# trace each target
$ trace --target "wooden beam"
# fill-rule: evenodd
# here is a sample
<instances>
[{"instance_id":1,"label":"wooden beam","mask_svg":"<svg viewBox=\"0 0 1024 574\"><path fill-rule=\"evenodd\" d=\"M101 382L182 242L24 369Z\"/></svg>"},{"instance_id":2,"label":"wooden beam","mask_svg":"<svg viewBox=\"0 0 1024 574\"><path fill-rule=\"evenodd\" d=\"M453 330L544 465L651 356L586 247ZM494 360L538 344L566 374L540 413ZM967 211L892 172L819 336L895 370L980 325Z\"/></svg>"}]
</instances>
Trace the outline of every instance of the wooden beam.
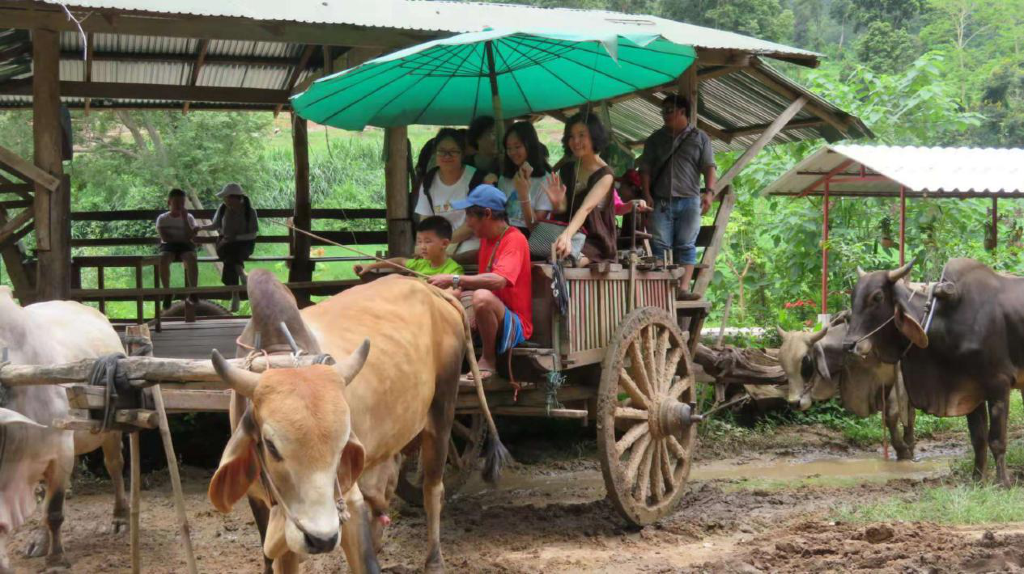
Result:
<instances>
[{"instance_id":1,"label":"wooden beam","mask_svg":"<svg viewBox=\"0 0 1024 574\"><path fill-rule=\"evenodd\" d=\"M310 193L309 163L307 121L292 112L292 132L295 179L295 200L292 224L298 229L311 231L312 211ZM289 276L289 282L311 281L313 269L310 263L310 237L304 234L292 232L293 236L290 248L292 258Z\"/></svg>"},{"instance_id":2,"label":"wooden beam","mask_svg":"<svg viewBox=\"0 0 1024 574\"><path fill-rule=\"evenodd\" d=\"M202 39L199 43L198 52L195 60L193 64L188 86L196 86L198 78L207 56L207 52L211 41L208 39ZM183 115L188 113L190 104L190 101L185 100L182 110Z\"/></svg>"},{"instance_id":3,"label":"wooden beam","mask_svg":"<svg viewBox=\"0 0 1024 574\"><path fill-rule=\"evenodd\" d=\"M824 174L803 190L796 196L802 197L812 192L820 185L835 175L842 172L855 162L851 159L846 159L837 166L828 172Z\"/></svg>"},{"instance_id":4,"label":"wooden beam","mask_svg":"<svg viewBox=\"0 0 1024 574\"><path fill-rule=\"evenodd\" d=\"M90 32L86 36L86 50L85 73L84 82L92 82L92 69L94 58L94 34ZM90 111L91 103L91 98L86 98L83 105L85 114L88 115ZM64 57L64 53L62 51L62 58Z\"/></svg>"},{"instance_id":5,"label":"wooden beam","mask_svg":"<svg viewBox=\"0 0 1024 574\"><path fill-rule=\"evenodd\" d=\"M717 257L724 243L724 237L727 227L728 220L737 200L736 195L731 187L716 186L716 194L720 194L721 202L714 221L714 230L712 238L701 257L701 264L705 266L698 274L693 287L694 293L704 294L714 276L714 268Z\"/></svg>"},{"instance_id":6,"label":"wooden beam","mask_svg":"<svg viewBox=\"0 0 1024 574\"><path fill-rule=\"evenodd\" d=\"M34 287L33 282L26 272L23 264L24 254L18 244L20 232L17 231L0 243L0 253L9 278L14 288L15 294L23 306L34 302L33 295ZM0 226L6 228L9 222L6 210L0 208ZM33 214L33 209L26 209L24 213ZM25 227L31 228L33 226L29 225Z\"/></svg>"},{"instance_id":7,"label":"wooden beam","mask_svg":"<svg viewBox=\"0 0 1024 574\"><path fill-rule=\"evenodd\" d=\"M805 95L771 75L760 61L755 58L747 72L774 91L790 100L796 100ZM808 99L806 106L807 110L827 122L843 135L849 135L849 128L847 124L833 113Z\"/></svg>"},{"instance_id":8,"label":"wooden beam","mask_svg":"<svg viewBox=\"0 0 1024 574\"><path fill-rule=\"evenodd\" d=\"M146 53L124 52L95 52L92 57L96 61L101 61L135 63L161 63L190 64L195 62L197 54L179 53ZM286 57L252 56L218 54L207 54L204 65L215 66L251 66L281 68L292 68L295 64L295 59ZM78 60L82 52L64 50L61 54L62 60Z\"/></svg>"},{"instance_id":9,"label":"wooden beam","mask_svg":"<svg viewBox=\"0 0 1024 574\"><path fill-rule=\"evenodd\" d=\"M70 255L69 236L70 188L69 181L63 175L62 134L60 105L59 58L59 32L46 29L35 29L32 34L33 54L33 74L32 81L34 152L34 165L28 167L28 175L37 180L32 171L41 171L58 181L58 185L51 187L42 183L37 185L34 201L34 214L38 263L37 267L36 292L39 301L66 299L70 288Z\"/></svg>"},{"instance_id":10,"label":"wooden beam","mask_svg":"<svg viewBox=\"0 0 1024 574\"><path fill-rule=\"evenodd\" d=\"M61 95L67 97L87 98L198 101L253 104L276 104L287 103L289 92L282 90L204 86L185 86L162 84L146 84L130 83L61 81L59 89ZM32 95L31 84L17 81L0 84L0 95Z\"/></svg>"},{"instance_id":11,"label":"wooden beam","mask_svg":"<svg viewBox=\"0 0 1024 574\"><path fill-rule=\"evenodd\" d=\"M725 130L725 133L732 137L743 137L762 133L769 128L772 124L758 124L745 127ZM826 122L822 119L806 119L804 120L795 120L791 121L782 127L780 131L811 128L820 126Z\"/></svg>"},{"instance_id":12,"label":"wooden beam","mask_svg":"<svg viewBox=\"0 0 1024 574\"><path fill-rule=\"evenodd\" d=\"M285 86L285 92L290 95L303 71L306 69L313 54L315 52L316 46L310 44L305 46L297 63L294 67ZM285 104L282 103L277 106L274 111L275 118L280 114Z\"/></svg>"},{"instance_id":13,"label":"wooden beam","mask_svg":"<svg viewBox=\"0 0 1024 574\"><path fill-rule=\"evenodd\" d=\"M714 66L698 71L698 81L704 81L711 80L743 70L745 67L737 66Z\"/></svg>"},{"instance_id":14,"label":"wooden beam","mask_svg":"<svg viewBox=\"0 0 1024 574\"><path fill-rule=\"evenodd\" d=\"M414 244L413 228L410 211L409 176L407 170L407 128L403 126L386 129L386 155L385 178L389 257L410 255Z\"/></svg>"},{"instance_id":15,"label":"wooden beam","mask_svg":"<svg viewBox=\"0 0 1024 574\"><path fill-rule=\"evenodd\" d=\"M47 191L54 191L60 186L60 180L28 161L22 158L6 148L0 146L0 167L27 181L33 182L40 186Z\"/></svg>"},{"instance_id":16,"label":"wooden beam","mask_svg":"<svg viewBox=\"0 0 1024 574\"><path fill-rule=\"evenodd\" d=\"M181 38L201 38L233 40L299 43L304 44L374 47L390 51L440 37L446 34L434 32L380 28L341 24L266 21L244 18L161 13L130 12L114 9L90 9L87 17L81 19L81 25L85 32ZM43 28L58 31L78 31L76 24L69 21L61 8L39 2L26 2L6 0L0 2L0 20L5 27L25 29Z\"/></svg>"},{"instance_id":17,"label":"wooden beam","mask_svg":"<svg viewBox=\"0 0 1024 574\"><path fill-rule=\"evenodd\" d=\"M697 63L702 66L722 66L743 67L751 65L751 57L750 53L742 50L702 48L696 48L697 59Z\"/></svg>"},{"instance_id":18,"label":"wooden beam","mask_svg":"<svg viewBox=\"0 0 1024 574\"><path fill-rule=\"evenodd\" d=\"M772 124L761 135L736 161L722 177L716 181L715 190L715 196L729 184L735 177L777 134L805 105L808 100L806 96L801 96L778 116Z\"/></svg>"}]
</instances>

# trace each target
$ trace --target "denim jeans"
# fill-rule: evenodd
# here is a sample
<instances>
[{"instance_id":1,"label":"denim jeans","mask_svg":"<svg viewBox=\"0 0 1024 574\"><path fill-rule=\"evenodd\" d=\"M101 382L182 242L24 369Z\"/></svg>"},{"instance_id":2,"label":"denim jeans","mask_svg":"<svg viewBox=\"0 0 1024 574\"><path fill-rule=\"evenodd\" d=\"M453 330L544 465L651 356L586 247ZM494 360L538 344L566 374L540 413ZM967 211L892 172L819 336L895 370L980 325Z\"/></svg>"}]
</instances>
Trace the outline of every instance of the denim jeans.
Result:
<instances>
[{"instance_id":1,"label":"denim jeans","mask_svg":"<svg viewBox=\"0 0 1024 574\"><path fill-rule=\"evenodd\" d=\"M663 260L666 249L672 249L673 263L687 265L696 264L696 252L695 243L700 230L701 210L701 201L699 197L675 197L669 200L659 198L654 200L654 210L649 219L650 231L653 236L652 248L655 256Z\"/></svg>"}]
</instances>

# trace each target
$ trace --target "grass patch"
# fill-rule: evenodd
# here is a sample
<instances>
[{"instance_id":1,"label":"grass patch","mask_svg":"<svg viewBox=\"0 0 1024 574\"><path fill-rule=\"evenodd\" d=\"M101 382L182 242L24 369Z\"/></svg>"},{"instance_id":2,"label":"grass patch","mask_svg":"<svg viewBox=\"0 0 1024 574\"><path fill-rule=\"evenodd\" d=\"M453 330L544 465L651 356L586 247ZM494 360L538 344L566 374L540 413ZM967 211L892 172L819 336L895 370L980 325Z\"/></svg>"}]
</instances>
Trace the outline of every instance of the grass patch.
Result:
<instances>
[{"instance_id":1,"label":"grass patch","mask_svg":"<svg viewBox=\"0 0 1024 574\"><path fill-rule=\"evenodd\" d=\"M991 485L963 485L927 488L911 497L893 497L879 502L861 505L841 505L832 512L835 520L846 522L881 522L896 521L931 522L948 525L968 525L1019 522L1024 514L1024 489L1017 487L1006 489Z\"/></svg>"},{"instance_id":2,"label":"grass patch","mask_svg":"<svg viewBox=\"0 0 1024 574\"><path fill-rule=\"evenodd\" d=\"M1008 439L1008 444L1005 456L1007 467L1011 480L1015 478L1018 483L1024 483L1024 446L1019 439ZM951 462L951 469L954 476L963 480L971 479L974 466L973 450L969 449L965 455ZM987 471L991 476L994 472L995 464L993 456L989 450Z\"/></svg>"}]
</instances>

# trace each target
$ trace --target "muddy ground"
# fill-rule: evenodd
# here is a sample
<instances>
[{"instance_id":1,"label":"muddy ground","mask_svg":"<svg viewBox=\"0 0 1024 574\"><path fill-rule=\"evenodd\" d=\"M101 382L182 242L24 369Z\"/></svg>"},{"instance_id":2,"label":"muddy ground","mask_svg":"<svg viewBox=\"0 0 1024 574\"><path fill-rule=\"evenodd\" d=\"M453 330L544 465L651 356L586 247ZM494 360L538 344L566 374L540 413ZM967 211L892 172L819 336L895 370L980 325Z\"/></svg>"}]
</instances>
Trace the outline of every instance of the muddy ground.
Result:
<instances>
[{"instance_id":1,"label":"muddy ground","mask_svg":"<svg viewBox=\"0 0 1024 574\"><path fill-rule=\"evenodd\" d=\"M710 461L708 450L696 461L687 496L677 512L660 523L640 529L628 526L604 499L604 485L596 458L585 445L576 453L545 455L543 445L518 452L527 463L514 468L496 491L475 481L445 507L442 528L443 548L449 572L653 572L983 572L1024 570L1024 523L988 528L954 528L921 523L845 524L831 520L836 504L865 502L915 490L945 479L951 458L963 452L963 436L921 445L918 463L884 463L876 451L852 448L825 431L803 429L774 437L754 454L735 456L726 447L713 449L729 457ZM184 478L193 542L202 572L258 572L261 564L258 536L244 502L228 515L219 515L204 497L211 471L185 467ZM108 481L79 479L67 510L65 544L75 572L128 572L128 536L109 533L110 500ZM186 571L165 471L146 476L142 510L143 571L163 573ZM389 572L418 572L424 557L425 524L422 510L398 504L380 563ZM339 552L307 561L307 573L348 571ZM42 559L17 558L17 572L35 572L42 568ZM14 538L12 551L19 552L39 518L23 527Z\"/></svg>"}]
</instances>

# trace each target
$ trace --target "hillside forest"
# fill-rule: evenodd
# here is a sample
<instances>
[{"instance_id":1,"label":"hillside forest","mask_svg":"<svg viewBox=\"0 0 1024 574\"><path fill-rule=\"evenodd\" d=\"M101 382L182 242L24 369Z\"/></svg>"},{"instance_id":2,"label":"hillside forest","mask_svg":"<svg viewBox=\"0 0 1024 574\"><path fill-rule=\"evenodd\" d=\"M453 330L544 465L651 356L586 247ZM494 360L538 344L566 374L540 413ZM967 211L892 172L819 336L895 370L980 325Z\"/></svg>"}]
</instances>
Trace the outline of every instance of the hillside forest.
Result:
<instances>
[{"instance_id":1,"label":"hillside forest","mask_svg":"<svg viewBox=\"0 0 1024 574\"><path fill-rule=\"evenodd\" d=\"M860 117L876 135L875 143L922 146L1024 147L1024 0L531 0L530 4L641 13L727 30L820 52L827 57L816 70L771 61L783 72L841 108ZM162 208L167 190L176 186L197 194L209 207L217 204L213 194L226 182L237 181L249 192L256 207L291 207L294 177L288 114L211 112L133 111L73 113L75 159L66 166L73 185L73 211ZM715 324L728 294L734 294L730 325L795 328L813 323L820 302L821 198L765 198L760 190L823 143L819 141L768 147L733 183L739 198L709 294L715 312L708 324ZM1004 271L1021 272L1024 247L1024 205L1001 204L998 242L987 238L990 202L982 200L913 200L908 203L907 255L921 257L915 277L935 280L948 257L971 256ZM384 207L383 132L374 128L355 133L310 126L313 207ZM829 309L845 309L858 265L866 269L896 266L898 250L880 241L898 224L897 199L838 199L832 205ZM0 113L0 144L31 158L31 112L4 111ZM152 234L151 222L80 222L72 228L75 237ZM548 119L538 126L555 160L560 156L561 123ZM316 278L352 277L349 267L321 265ZM434 128L414 127L409 133L415 151L431 136ZM130 284L129 270L107 277L107 285ZM341 221L335 227L368 229L383 223ZM739 154L725 153L716 157L721 174ZM216 284L214 268L203 266L201 284ZM287 248L282 245L261 245L257 253L272 254ZM112 253L115 248L83 248L75 253ZM284 264L266 264L284 275ZM181 285L180 269L175 269L174 283ZM150 249L120 248L126 253ZM362 246L372 252L381 246Z\"/></svg>"}]
</instances>

